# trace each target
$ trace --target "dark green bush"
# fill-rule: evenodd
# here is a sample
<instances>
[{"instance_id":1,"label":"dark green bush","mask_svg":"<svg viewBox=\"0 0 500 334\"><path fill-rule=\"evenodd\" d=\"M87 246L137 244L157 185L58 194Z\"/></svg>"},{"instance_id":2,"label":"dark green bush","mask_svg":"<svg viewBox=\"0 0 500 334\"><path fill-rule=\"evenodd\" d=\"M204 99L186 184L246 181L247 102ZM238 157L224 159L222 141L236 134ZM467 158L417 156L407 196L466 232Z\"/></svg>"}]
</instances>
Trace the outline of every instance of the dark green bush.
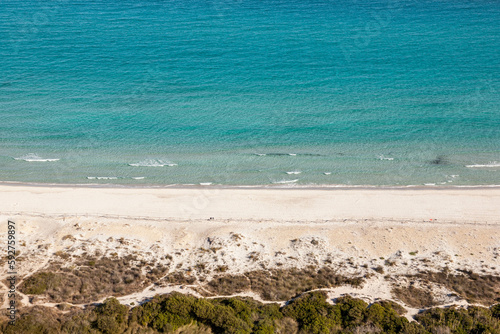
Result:
<instances>
[{"instance_id":1,"label":"dark green bush","mask_svg":"<svg viewBox=\"0 0 500 334\"><path fill-rule=\"evenodd\" d=\"M317 291L302 295L281 308L276 304L262 304L249 298L200 299L192 296L175 293L155 297L142 305L130 309L112 298L97 306L89 306L84 310L71 307L64 314L56 308L40 307L23 308L14 326L7 325L4 317L0 326L0 333L15 334L45 333L50 334L140 334L170 333L181 334L199 334L222 333L245 334L249 333L268 334L274 333L281 334L331 334L380 333L429 334L448 333L457 334L500 333L500 305L495 305L489 309L480 307L436 309L426 310L415 317L418 322L410 322L398 314L402 308L393 302L383 301L369 305L362 300L349 297L338 298L333 305L327 302L327 295L323 292Z\"/></svg>"},{"instance_id":2,"label":"dark green bush","mask_svg":"<svg viewBox=\"0 0 500 334\"><path fill-rule=\"evenodd\" d=\"M366 323L372 323L378 328L382 329L384 333L400 333L405 327L409 323L407 319L401 316L392 308L390 304L383 305L376 303L370 306L366 311L364 321Z\"/></svg>"},{"instance_id":3,"label":"dark green bush","mask_svg":"<svg viewBox=\"0 0 500 334\"><path fill-rule=\"evenodd\" d=\"M339 307L331 305L326 302L326 294L323 292L313 292L304 295L294 300L284 307L282 310L283 315L296 320L302 330L308 333L329 333L331 329L340 325L340 316Z\"/></svg>"},{"instance_id":4,"label":"dark green bush","mask_svg":"<svg viewBox=\"0 0 500 334\"><path fill-rule=\"evenodd\" d=\"M454 307L443 309L437 308L428 310L416 316L416 320L424 326L427 330L432 332L439 328L449 328L454 333L461 334L471 333L469 334L482 333L500 333L500 321L492 315L493 309L482 308L472 306L467 309L459 309Z\"/></svg>"},{"instance_id":5,"label":"dark green bush","mask_svg":"<svg viewBox=\"0 0 500 334\"><path fill-rule=\"evenodd\" d=\"M95 311L97 318L94 323L94 327L104 334L117 334L122 333L126 326L129 310L127 306L121 305L117 299L113 298L109 298L104 301L104 303L98 306Z\"/></svg>"}]
</instances>

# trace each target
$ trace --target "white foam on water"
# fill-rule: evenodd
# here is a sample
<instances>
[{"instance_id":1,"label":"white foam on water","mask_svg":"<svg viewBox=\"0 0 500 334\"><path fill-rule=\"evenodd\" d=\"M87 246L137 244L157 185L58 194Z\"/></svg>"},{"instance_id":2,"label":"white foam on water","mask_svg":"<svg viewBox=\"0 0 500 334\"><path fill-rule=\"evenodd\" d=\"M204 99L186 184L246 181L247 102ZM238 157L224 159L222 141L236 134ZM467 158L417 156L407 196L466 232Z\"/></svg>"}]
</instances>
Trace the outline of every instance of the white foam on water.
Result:
<instances>
[{"instance_id":1,"label":"white foam on water","mask_svg":"<svg viewBox=\"0 0 500 334\"><path fill-rule=\"evenodd\" d=\"M326 175L330 175L333 173L329 172L325 172L322 174Z\"/></svg>"},{"instance_id":2,"label":"white foam on water","mask_svg":"<svg viewBox=\"0 0 500 334\"><path fill-rule=\"evenodd\" d=\"M377 157L379 158L377 159L382 160L384 160L391 161L395 159L391 157L386 157L383 155L381 155Z\"/></svg>"},{"instance_id":3,"label":"white foam on water","mask_svg":"<svg viewBox=\"0 0 500 334\"><path fill-rule=\"evenodd\" d=\"M286 172L286 174L291 175L297 175L303 173L300 171L289 171L291 172Z\"/></svg>"},{"instance_id":4,"label":"white foam on water","mask_svg":"<svg viewBox=\"0 0 500 334\"><path fill-rule=\"evenodd\" d=\"M92 180L115 180L119 178L117 177L112 177L102 176L98 177L94 176L88 176L87 179Z\"/></svg>"},{"instance_id":5,"label":"white foam on water","mask_svg":"<svg viewBox=\"0 0 500 334\"><path fill-rule=\"evenodd\" d=\"M446 181L447 183L451 183L458 177L460 176L457 174L453 174L455 175L446 175L447 179Z\"/></svg>"},{"instance_id":6,"label":"white foam on water","mask_svg":"<svg viewBox=\"0 0 500 334\"><path fill-rule=\"evenodd\" d=\"M205 186L212 185L212 183L210 182L203 182L201 183L200 184L200 185Z\"/></svg>"},{"instance_id":7,"label":"white foam on water","mask_svg":"<svg viewBox=\"0 0 500 334\"><path fill-rule=\"evenodd\" d=\"M145 177L130 177L135 180L140 180L145 179Z\"/></svg>"},{"instance_id":8,"label":"white foam on water","mask_svg":"<svg viewBox=\"0 0 500 334\"><path fill-rule=\"evenodd\" d=\"M495 161L487 164L479 164L467 165L464 167L471 168L496 168L500 167L500 163Z\"/></svg>"},{"instance_id":9,"label":"white foam on water","mask_svg":"<svg viewBox=\"0 0 500 334\"><path fill-rule=\"evenodd\" d=\"M43 158L33 153L29 153L29 154L16 158L13 159L16 160L21 160L29 162L51 162L58 161L61 159L55 158Z\"/></svg>"},{"instance_id":10,"label":"white foam on water","mask_svg":"<svg viewBox=\"0 0 500 334\"><path fill-rule=\"evenodd\" d=\"M272 182L274 184L287 184L294 183L300 180L298 179L294 179L296 180L283 180Z\"/></svg>"},{"instance_id":11,"label":"white foam on water","mask_svg":"<svg viewBox=\"0 0 500 334\"><path fill-rule=\"evenodd\" d=\"M287 154L290 156L295 156L298 154L292 153Z\"/></svg>"},{"instance_id":12,"label":"white foam on water","mask_svg":"<svg viewBox=\"0 0 500 334\"><path fill-rule=\"evenodd\" d=\"M137 163L133 163L129 164L129 166L136 167L170 167L177 166L177 164L166 161L159 160L155 159L148 159Z\"/></svg>"},{"instance_id":13,"label":"white foam on water","mask_svg":"<svg viewBox=\"0 0 500 334\"><path fill-rule=\"evenodd\" d=\"M266 154L264 153L255 153L255 155L260 156L266 156Z\"/></svg>"}]
</instances>

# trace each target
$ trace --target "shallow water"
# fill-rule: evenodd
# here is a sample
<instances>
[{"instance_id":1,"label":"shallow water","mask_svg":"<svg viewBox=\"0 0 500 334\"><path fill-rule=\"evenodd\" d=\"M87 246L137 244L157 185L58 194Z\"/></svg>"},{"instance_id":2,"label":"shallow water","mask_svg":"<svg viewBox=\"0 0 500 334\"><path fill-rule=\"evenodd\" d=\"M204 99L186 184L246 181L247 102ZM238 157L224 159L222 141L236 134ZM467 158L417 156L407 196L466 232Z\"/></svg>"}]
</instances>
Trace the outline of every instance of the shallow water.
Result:
<instances>
[{"instance_id":1,"label":"shallow water","mask_svg":"<svg viewBox=\"0 0 500 334\"><path fill-rule=\"evenodd\" d=\"M0 79L0 181L73 183L265 185L269 184L424 185L500 185L500 2L494 1L250 1L226 1L6 1L0 2L0 61L2 72Z\"/></svg>"}]
</instances>

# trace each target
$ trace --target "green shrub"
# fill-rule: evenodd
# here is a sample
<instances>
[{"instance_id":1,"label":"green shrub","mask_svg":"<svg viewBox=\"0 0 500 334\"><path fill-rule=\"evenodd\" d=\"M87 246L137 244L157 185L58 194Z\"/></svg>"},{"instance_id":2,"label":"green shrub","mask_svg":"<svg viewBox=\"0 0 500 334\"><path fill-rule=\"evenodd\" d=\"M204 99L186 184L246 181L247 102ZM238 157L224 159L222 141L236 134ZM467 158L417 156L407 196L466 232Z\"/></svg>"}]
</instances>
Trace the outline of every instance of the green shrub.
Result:
<instances>
[{"instance_id":1,"label":"green shrub","mask_svg":"<svg viewBox=\"0 0 500 334\"><path fill-rule=\"evenodd\" d=\"M102 333L107 334L117 334L122 333L126 325L127 320L128 316L128 307L120 304L118 300L114 298L109 298L104 301L104 303L98 306L95 311L97 318L94 323L94 327L101 331Z\"/></svg>"},{"instance_id":2,"label":"green shrub","mask_svg":"<svg viewBox=\"0 0 500 334\"><path fill-rule=\"evenodd\" d=\"M264 319L256 323L253 329L252 333L259 334L274 334L275 332L274 322L268 319Z\"/></svg>"},{"instance_id":3,"label":"green shrub","mask_svg":"<svg viewBox=\"0 0 500 334\"><path fill-rule=\"evenodd\" d=\"M437 308L428 310L416 316L416 320L423 325L425 329L432 332L439 328L447 328L451 329L453 333L461 334L462 333L500 333L500 321L496 318L492 316L492 310L484 308L471 306L467 309L458 309L453 307L445 309L441 309Z\"/></svg>"},{"instance_id":4,"label":"green shrub","mask_svg":"<svg viewBox=\"0 0 500 334\"><path fill-rule=\"evenodd\" d=\"M215 306L209 301L205 299L198 299L195 303L193 308L194 314L196 317L202 320L207 320L211 319L215 317Z\"/></svg>"},{"instance_id":5,"label":"green shrub","mask_svg":"<svg viewBox=\"0 0 500 334\"><path fill-rule=\"evenodd\" d=\"M304 295L294 300L284 307L282 310L283 315L294 319L298 322L300 329L308 333L316 334L325 333L329 333L331 329L340 323L338 308L327 303L326 300L326 294L323 292L313 292Z\"/></svg>"},{"instance_id":6,"label":"green shrub","mask_svg":"<svg viewBox=\"0 0 500 334\"><path fill-rule=\"evenodd\" d=\"M400 333L404 329L405 325L409 323L407 319L403 317L400 317L398 313L392 308L390 304L386 304L385 307L380 304L376 303L372 305L366 310L364 322L374 324L378 328L382 329L384 333Z\"/></svg>"},{"instance_id":7,"label":"green shrub","mask_svg":"<svg viewBox=\"0 0 500 334\"><path fill-rule=\"evenodd\" d=\"M500 304L496 304L491 307L491 310L492 316L498 319L500 319Z\"/></svg>"},{"instance_id":8,"label":"green shrub","mask_svg":"<svg viewBox=\"0 0 500 334\"><path fill-rule=\"evenodd\" d=\"M248 304L237 298L233 298L225 300L224 304L232 308L237 317L248 323L251 323L251 319L252 311L251 307Z\"/></svg>"},{"instance_id":9,"label":"green shrub","mask_svg":"<svg viewBox=\"0 0 500 334\"><path fill-rule=\"evenodd\" d=\"M215 328L217 332L226 333L239 333L237 334L251 333L251 326L243 320L238 318L235 313L233 309L227 306L221 305L215 305L215 315L210 321L210 325Z\"/></svg>"},{"instance_id":10,"label":"green shrub","mask_svg":"<svg viewBox=\"0 0 500 334\"><path fill-rule=\"evenodd\" d=\"M172 293L172 294L154 297L152 301L138 307L139 310L133 313L132 319L142 325L147 326L162 332L173 331L185 325L192 323L194 319L191 315L193 311L196 298L191 296L185 295L178 293Z\"/></svg>"},{"instance_id":11,"label":"green shrub","mask_svg":"<svg viewBox=\"0 0 500 334\"><path fill-rule=\"evenodd\" d=\"M345 296L347 297L342 297L337 300L337 305L340 310L340 315L342 320L342 324L344 328L352 328L357 326L361 324L364 318L364 312L368 305L363 301L359 299L355 299L349 296Z\"/></svg>"}]
</instances>

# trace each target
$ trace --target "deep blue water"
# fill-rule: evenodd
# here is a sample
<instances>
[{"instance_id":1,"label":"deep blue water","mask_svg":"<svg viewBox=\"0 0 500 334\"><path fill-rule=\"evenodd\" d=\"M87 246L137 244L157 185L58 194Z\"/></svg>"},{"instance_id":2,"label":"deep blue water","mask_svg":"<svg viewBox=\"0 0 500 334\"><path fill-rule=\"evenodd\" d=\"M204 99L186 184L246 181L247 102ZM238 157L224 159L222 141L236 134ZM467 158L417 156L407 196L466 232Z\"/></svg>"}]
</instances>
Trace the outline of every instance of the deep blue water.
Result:
<instances>
[{"instance_id":1,"label":"deep blue water","mask_svg":"<svg viewBox=\"0 0 500 334\"><path fill-rule=\"evenodd\" d=\"M241 1L21 1L0 0L0 181L75 183L166 184L204 184L261 185L283 182L298 184L413 185L431 184L464 185L500 184L500 1L439 0Z\"/></svg>"}]
</instances>

